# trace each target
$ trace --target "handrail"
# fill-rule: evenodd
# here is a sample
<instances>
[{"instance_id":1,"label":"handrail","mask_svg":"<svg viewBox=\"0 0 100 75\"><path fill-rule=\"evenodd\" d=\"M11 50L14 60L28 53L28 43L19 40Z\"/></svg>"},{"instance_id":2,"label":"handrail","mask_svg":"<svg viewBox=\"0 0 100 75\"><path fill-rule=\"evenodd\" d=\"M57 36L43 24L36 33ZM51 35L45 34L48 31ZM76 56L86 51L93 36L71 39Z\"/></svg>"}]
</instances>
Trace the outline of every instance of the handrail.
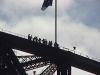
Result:
<instances>
[{"instance_id":1,"label":"handrail","mask_svg":"<svg viewBox=\"0 0 100 75\"><path fill-rule=\"evenodd\" d=\"M60 47L60 49L67 51L69 51L73 53L87 58L95 61L100 62L100 59L94 58L84 54L74 50L72 50L68 48L62 46L58 46ZM27 36L13 32L6 30L0 28L0 31L3 32L9 33L14 35L20 37L27 39L28 39L28 36Z\"/></svg>"},{"instance_id":2,"label":"handrail","mask_svg":"<svg viewBox=\"0 0 100 75\"><path fill-rule=\"evenodd\" d=\"M60 49L71 52L78 55L85 57L89 59L96 60L94 61L100 62L100 59L95 58L82 53L74 50L71 50L71 49L60 46Z\"/></svg>"},{"instance_id":3,"label":"handrail","mask_svg":"<svg viewBox=\"0 0 100 75\"><path fill-rule=\"evenodd\" d=\"M20 34L7 30L5 30L1 28L0 27L0 31L3 32L4 32L15 35L16 36L17 36L27 39L27 36Z\"/></svg>"}]
</instances>

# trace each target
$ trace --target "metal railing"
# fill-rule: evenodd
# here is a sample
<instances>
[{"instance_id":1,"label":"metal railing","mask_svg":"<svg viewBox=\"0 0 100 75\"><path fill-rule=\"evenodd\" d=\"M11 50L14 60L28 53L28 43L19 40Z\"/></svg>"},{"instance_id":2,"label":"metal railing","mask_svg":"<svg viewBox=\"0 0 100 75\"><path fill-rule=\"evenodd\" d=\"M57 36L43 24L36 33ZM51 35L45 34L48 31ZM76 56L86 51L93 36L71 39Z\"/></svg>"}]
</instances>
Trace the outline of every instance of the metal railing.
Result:
<instances>
[{"instance_id":1,"label":"metal railing","mask_svg":"<svg viewBox=\"0 0 100 75\"><path fill-rule=\"evenodd\" d=\"M7 30L5 30L1 28L0 27L0 31L3 32L10 34L12 34L19 37L27 39L27 36L20 34Z\"/></svg>"},{"instance_id":2,"label":"metal railing","mask_svg":"<svg viewBox=\"0 0 100 75\"><path fill-rule=\"evenodd\" d=\"M68 48L60 46L60 49L71 52L78 55L85 57L89 59L96 60L94 61L100 62L100 59L95 58L82 53L75 50L72 50Z\"/></svg>"},{"instance_id":3,"label":"metal railing","mask_svg":"<svg viewBox=\"0 0 100 75\"><path fill-rule=\"evenodd\" d=\"M72 50L68 48L62 46L58 46L60 47L60 49L67 51L69 51L73 53L87 58L95 61L100 62L100 59L94 58L87 55L74 50ZM13 32L6 30L0 28L0 31L3 32L10 34L12 34L19 37L23 38L28 39L28 36L27 36ZM52 47L53 47L53 46L52 45Z\"/></svg>"}]
</instances>

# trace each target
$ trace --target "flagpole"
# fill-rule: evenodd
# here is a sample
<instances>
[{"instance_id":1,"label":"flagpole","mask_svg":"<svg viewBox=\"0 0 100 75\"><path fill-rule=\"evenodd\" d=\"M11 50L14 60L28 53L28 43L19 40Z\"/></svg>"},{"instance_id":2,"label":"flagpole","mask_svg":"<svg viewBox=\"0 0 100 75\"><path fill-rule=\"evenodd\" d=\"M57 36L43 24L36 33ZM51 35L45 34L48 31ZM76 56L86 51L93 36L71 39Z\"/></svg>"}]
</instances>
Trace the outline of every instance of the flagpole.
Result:
<instances>
[{"instance_id":1,"label":"flagpole","mask_svg":"<svg viewBox=\"0 0 100 75\"><path fill-rule=\"evenodd\" d=\"M57 0L55 0L55 43L57 43Z\"/></svg>"}]
</instances>

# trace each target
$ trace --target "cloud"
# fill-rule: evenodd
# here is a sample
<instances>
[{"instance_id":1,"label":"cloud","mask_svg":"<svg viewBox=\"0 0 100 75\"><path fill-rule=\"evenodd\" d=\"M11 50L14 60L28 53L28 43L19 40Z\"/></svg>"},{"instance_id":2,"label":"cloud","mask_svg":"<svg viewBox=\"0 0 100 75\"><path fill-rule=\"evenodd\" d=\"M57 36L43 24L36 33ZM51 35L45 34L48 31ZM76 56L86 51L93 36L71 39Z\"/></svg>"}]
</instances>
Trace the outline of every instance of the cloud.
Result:
<instances>
[{"instance_id":1,"label":"cloud","mask_svg":"<svg viewBox=\"0 0 100 75\"><path fill-rule=\"evenodd\" d=\"M100 42L98 41L100 36L99 32L100 34L100 31L97 29L91 28L87 26L80 22L79 23L75 22L67 23L69 22L65 23L61 23L57 25L59 25L58 34L58 39L59 43L62 43L60 44L66 47L67 46L71 48L72 50L72 46L76 45L76 47L78 47L76 51L82 52L84 54L88 54L89 56L89 54L94 57L98 57L99 59L99 56L98 56L100 52L98 49L99 49ZM62 22L64 21L59 20Z\"/></svg>"},{"instance_id":2,"label":"cloud","mask_svg":"<svg viewBox=\"0 0 100 75\"><path fill-rule=\"evenodd\" d=\"M87 25L91 27L94 27L99 29L98 26L99 28L100 20L99 22L100 17L99 12L100 14L99 6L100 8L100 1L98 0L93 1L95 0L83 0L79 1L81 0L76 0L74 4L73 2L73 5L66 11L72 18L72 20L75 20L80 21Z\"/></svg>"},{"instance_id":3,"label":"cloud","mask_svg":"<svg viewBox=\"0 0 100 75\"><path fill-rule=\"evenodd\" d=\"M44 0L39 1L31 0L20 0L16 2L15 0L8 0L10 1L5 0L1 2L3 3L0 5L0 14L1 12L0 16L0 20L6 21L7 23L16 22L17 20L17 22L21 19L29 17L36 15L40 14L39 13L40 7L41 9L42 1Z\"/></svg>"},{"instance_id":4,"label":"cloud","mask_svg":"<svg viewBox=\"0 0 100 75\"><path fill-rule=\"evenodd\" d=\"M15 0L11 0L7 1L8 0L2 0L4 1L1 0L0 11L1 15L0 13L0 20L6 21L7 23L14 22L15 22L21 19L30 17L35 16L35 17L40 15L44 15L45 17L46 14L50 14L49 15L54 17L54 5L55 1L53 1L53 6L48 8L47 10L43 12L42 10L41 12L41 7L44 0L39 1L31 0L19 0L16 2ZM58 0L58 7L60 12L63 13L64 9L68 7L73 1L71 0L64 1L64 0L60 2Z\"/></svg>"},{"instance_id":5,"label":"cloud","mask_svg":"<svg viewBox=\"0 0 100 75\"><path fill-rule=\"evenodd\" d=\"M76 51L92 56L96 58L100 58L99 52L100 53L99 49L100 45L99 39L100 35L100 31L98 27L99 27L100 22L99 21L100 17L99 16L99 2L100 4L99 0L78 0L61 0L63 1L58 0L58 41L59 45L72 49L73 45L77 47ZM43 38L45 38L54 42L54 33L55 29L54 14L54 1L52 7L48 7L48 8L45 12L41 11L41 7L44 0L37 1L35 0L8 0L0 0L0 28L3 29L11 31L17 33L25 35L29 34L29 33L33 35L33 37L36 36Z\"/></svg>"},{"instance_id":6,"label":"cloud","mask_svg":"<svg viewBox=\"0 0 100 75\"><path fill-rule=\"evenodd\" d=\"M18 22L18 24L17 22L15 26L11 28L12 31L17 33L21 33L25 35L28 35L29 33L33 35L33 37L36 36L43 38L48 38L48 40L55 40L53 39L54 35L54 20L51 18L47 16L46 18L46 16L44 17L38 16L34 18L33 17L28 19L29 20L24 19Z\"/></svg>"}]
</instances>

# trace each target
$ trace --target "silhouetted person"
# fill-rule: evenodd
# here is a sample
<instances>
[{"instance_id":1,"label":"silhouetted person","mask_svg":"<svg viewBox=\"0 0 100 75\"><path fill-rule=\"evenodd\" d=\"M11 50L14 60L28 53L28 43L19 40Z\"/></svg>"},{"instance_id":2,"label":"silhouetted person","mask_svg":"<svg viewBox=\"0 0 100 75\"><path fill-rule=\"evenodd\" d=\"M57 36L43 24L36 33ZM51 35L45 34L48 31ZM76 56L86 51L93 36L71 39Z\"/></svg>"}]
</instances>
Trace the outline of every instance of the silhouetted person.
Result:
<instances>
[{"instance_id":1,"label":"silhouetted person","mask_svg":"<svg viewBox=\"0 0 100 75\"><path fill-rule=\"evenodd\" d=\"M38 42L41 43L41 38L40 39L39 37Z\"/></svg>"},{"instance_id":2,"label":"silhouetted person","mask_svg":"<svg viewBox=\"0 0 100 75\"><path fill-rule=\"evenodd\" d=\"M45 45L47 45L47 40L45 38Z\"/></svg>"},{"instance_id":3,"label":"silhouetted person","mask_svg":"<svg viewBox=\"0 0 100 75\"><path fill-rule=\"evenodd\" d=\"M44 38L42 41L43 44L45 44Z\"/></svg>"},{"instance_id":4,"label":"silhouetted person","mask_svg":"<svg viewBox=\"0 0 100 75\"><path fill-rule=\"evenodd\" d=\"M36 41L37 43L38 41L38 37L35 37Z\"/></svg>"},{"instance_id":5,"label":"silhouetted person","mask_svg":"<svg viewBox=\"0 0 100 75\"><path fill-rule=\"evenodd\" d=\"M51 46L52 46L52 41L49 41L48 45Z\"/></svg>"},{"instance_id":6,"label":"silhouetted person","mask_svg":"<svg viewBox=\"0 0 100 75\"><path fill-rule=\"evenodd\" d=\"M48 40L44 39L42 41L43 44L47 45L47 41Z\"/></svg>"},{"instance_id":7,"label":"silhouetted person","mask_svg":"<svg viewBox=\"0 0 100 75\"><path fill-rule=\"evenodd\" d=\"M32 40L32 34L30 37L30 40Z\"/></svg>"},{"instance_id":8,"label":"silhouetted person","mask_svg":"<svg viewBox=\"0 0 100 75\"><path fill-rule=\"evenodd\" d=\"M28 40L31 40L32 39L32 35L28 34Z\"/></svg>"},{"instance_id":9,"label":"silhouetted person","mask_svg":"<svg viewBox=\"0 0 100 75\"><path fill-rule=\"evenodd\" d=\"M59 46L55 41L54 46L55 48L59 48Z\"/></svg>"},{"instance_id":10,"label":"silhouetted person","mask_svg":"<svg viewBox=\"0 0 100 75\"><path fill-rule=\"evenodd\" d=\"M28 34L28 40L30 38L30 34Z\"/></svg>"},{"instance_id":11,"label":"silhouetted person","mask_svg":"<svg viewBox=\"0 0 100 75\"><path fill-rule=\"evenodd\" d=\"M34 42L38 42L38 38L35 36L33 39Z\"/></svg>"},{"instance_id":12,"label":"silhouetted person","mask_svg":"<svg viewBox=\"0 0 100 75\"><path fill-rule=\"evenodd\" d=\"M73 50L76 50L76 48L77 47L73 46Z\"/></svg>"}]
</instances>

